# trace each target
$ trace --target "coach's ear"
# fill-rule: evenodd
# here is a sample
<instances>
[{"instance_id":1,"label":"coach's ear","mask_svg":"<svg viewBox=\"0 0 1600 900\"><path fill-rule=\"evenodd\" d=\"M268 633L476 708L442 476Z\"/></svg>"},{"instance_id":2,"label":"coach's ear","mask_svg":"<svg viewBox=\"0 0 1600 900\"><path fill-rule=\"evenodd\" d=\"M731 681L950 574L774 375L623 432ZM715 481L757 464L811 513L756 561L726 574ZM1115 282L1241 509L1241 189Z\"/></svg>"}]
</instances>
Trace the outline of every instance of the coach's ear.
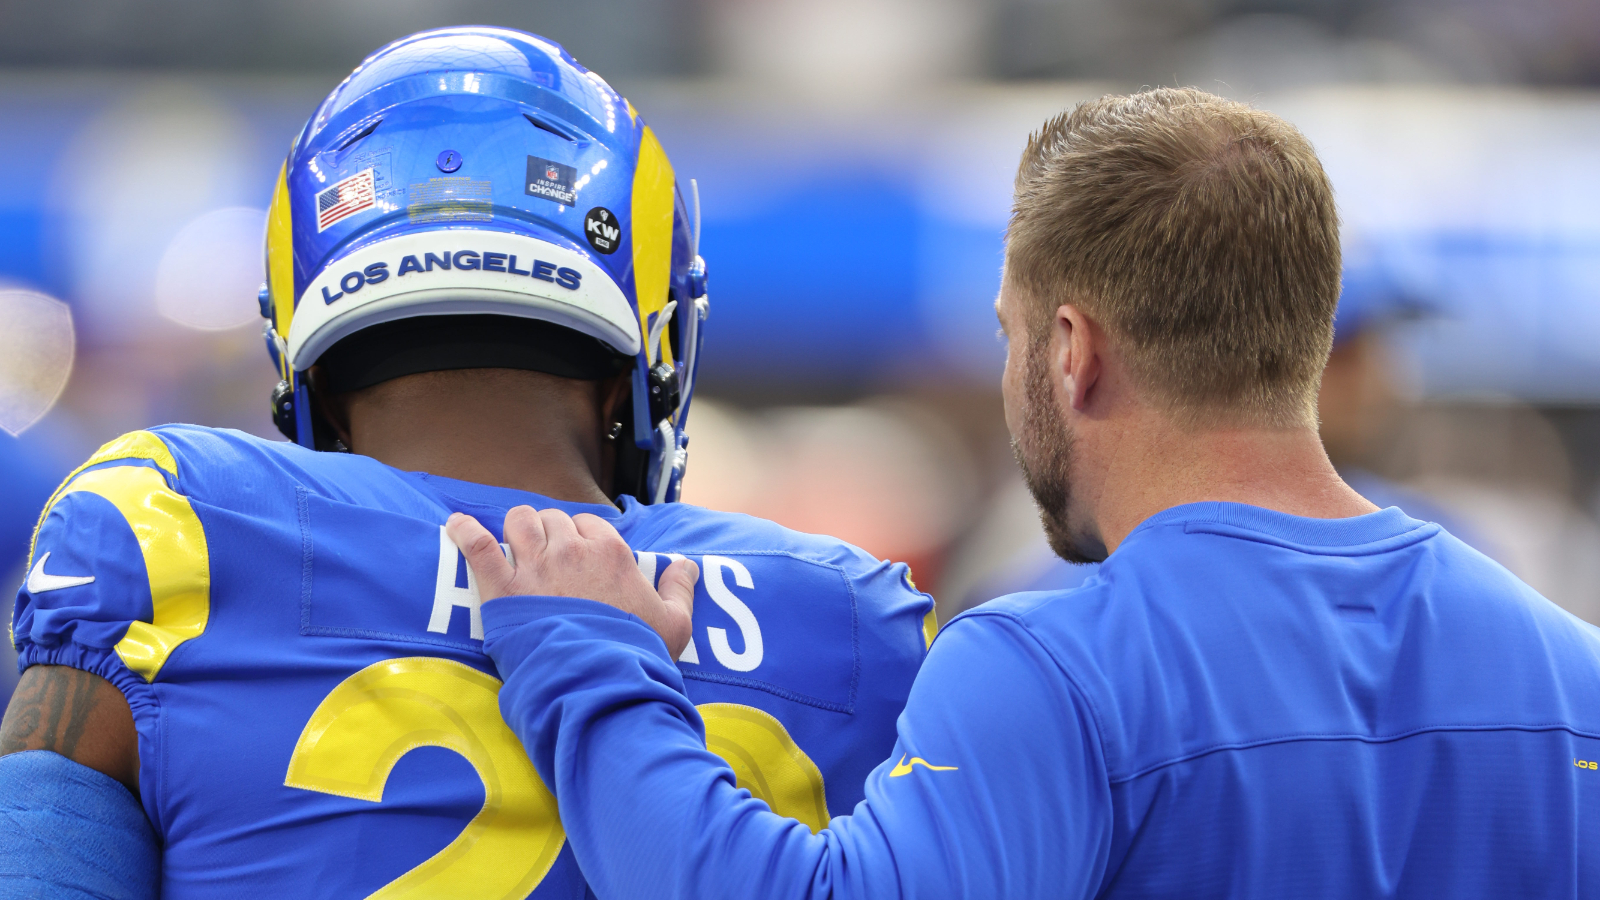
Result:
<instances>
[{"instance_id":1,"label":"coach's ear","mask_svg":"<svg viewBox=\"0 0 1600 900\"><path fill-rule=\"evenodd\" d=\"M1057 372L1062 381L1063 398L1072 409L1080 412L1086 409L1103 370L1103 336L1093 322L1077 307L1071 304L1062 304L1056 311L1054 322Z\"/></svg>"}]
</instances>

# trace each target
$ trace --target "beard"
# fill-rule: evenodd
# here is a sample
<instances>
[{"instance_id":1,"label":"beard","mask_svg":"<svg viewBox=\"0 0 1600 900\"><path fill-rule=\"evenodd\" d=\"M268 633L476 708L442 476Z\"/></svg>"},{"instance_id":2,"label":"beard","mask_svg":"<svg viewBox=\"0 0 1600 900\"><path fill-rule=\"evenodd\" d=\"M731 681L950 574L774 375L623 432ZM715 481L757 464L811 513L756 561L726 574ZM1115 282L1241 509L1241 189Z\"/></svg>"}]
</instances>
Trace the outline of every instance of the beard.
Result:
<instances>
[{"instance_id":1,"label":"beard","mask_svg":"<svg viewBox=\"0 0 1600 900\"><path fill-rule=\"evenodd\" d=\"M1020 433L1012 437L1012 448L1027 487L1035 502L1051 549L1060 559L1077 564L1103 561L1107 555L1102 541L1073 520L1071 476L1074 436L1064 419L1054 393L1048 365L1048 343L1030 342L1024 362L1024 403Z\"/></svg>"}]
</instances>

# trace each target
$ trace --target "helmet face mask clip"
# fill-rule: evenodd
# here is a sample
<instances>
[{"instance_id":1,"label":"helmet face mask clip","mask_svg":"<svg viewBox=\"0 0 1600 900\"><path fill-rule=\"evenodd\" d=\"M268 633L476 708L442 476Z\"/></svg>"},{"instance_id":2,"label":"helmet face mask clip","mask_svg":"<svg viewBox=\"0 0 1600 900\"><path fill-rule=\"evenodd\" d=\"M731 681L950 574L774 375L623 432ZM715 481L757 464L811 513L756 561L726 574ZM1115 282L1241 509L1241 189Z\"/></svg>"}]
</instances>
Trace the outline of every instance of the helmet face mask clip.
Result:
<instances>
[{"instance_id":1,"label":"helmet face mask clip","mask_svg":"<svg viewBox=\"0 0 1600 900\"><path fill-rule=\"evenodd\" d=\"M605 378L632 367L631 409L616 437L615 492L649 503L677 500L686 458L686 421L707 311L704 262L698 257L698 187L690 182L691 213L660 143L631 104L551 41L509 29L466 27L427 31L395 42L371 55L323 102L292 145L274 192L265 244L268 279L260 297L268 349L282 381L271 397L274 422L288 438L313 449L340 449L331 426L316 410L312 394L440 368L513 367L583 378ZM306 372L320 362L326 371L314 388ZM435 325L437 340L418 338Z\"/></svg>"}]
</instances>

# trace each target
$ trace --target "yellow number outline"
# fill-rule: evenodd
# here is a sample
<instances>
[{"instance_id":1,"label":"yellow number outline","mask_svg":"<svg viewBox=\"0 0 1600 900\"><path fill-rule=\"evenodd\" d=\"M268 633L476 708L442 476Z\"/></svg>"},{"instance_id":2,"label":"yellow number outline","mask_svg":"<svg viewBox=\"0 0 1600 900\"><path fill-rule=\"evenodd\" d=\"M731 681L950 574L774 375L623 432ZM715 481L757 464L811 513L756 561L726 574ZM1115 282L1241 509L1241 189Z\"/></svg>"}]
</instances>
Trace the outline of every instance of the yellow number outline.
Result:
<instances>
[{"instance_id":1,"label":"yellow number outline","mask_svg":"<svg viewBox=\"0 0 1600 900\"><path fill-rule=\"evenodd\" d=\"M345 679L319 703L296 742L283 783L288 787L379 803L394 765L411 749L433 745L454 751L469 761L484 785L485 804L455 839L439 852L369 896L368 900L474 897L521 900L548 875L566 840L554 797L539 778L522 745L500 717L497 699L502 682L467 665L439 657L404 657L373 663ZM740 786L768 804L775 813L797 819L816 833L829 823L823 777L814 762L799 748L780 721L762 710L738 704L710 703L698 707L706 726L707 747L729 763Z\"/></svg>"},{"instance_id":2,"label":"yellow number outline","mask_svg":"<svg viewBox=\"0 0 1600 900\"><path fill-rule=\"evenodd\" d=\"M801 821L815 833L826 827L829 821L823 778L817 766L794 741L780 721L762 710L741 704L710 703L697 706L705 725L707 748L722 757L735 772L738 785L765 802L775 813Z\"/></svg>"},{"instance_id":3,"label":"yellow number outline","mask_svg":"<svg viewBox=\"0 0 1600 900\"><path fill-rule=\"evenodd\" d=\"M565 843L554 797L541 781L518 740L499 715L498 698L501 681L461 663L437 657L407 657L371 664L340 683L317 707L296 743L284 782L286 786L380 803L389 774L404 753L421 746L440 746L460 754L472 764L485 788L483 808L445 848L371 895L368 899L472 897L522 900L544 879Z\"/></svg>"}]
</instances>

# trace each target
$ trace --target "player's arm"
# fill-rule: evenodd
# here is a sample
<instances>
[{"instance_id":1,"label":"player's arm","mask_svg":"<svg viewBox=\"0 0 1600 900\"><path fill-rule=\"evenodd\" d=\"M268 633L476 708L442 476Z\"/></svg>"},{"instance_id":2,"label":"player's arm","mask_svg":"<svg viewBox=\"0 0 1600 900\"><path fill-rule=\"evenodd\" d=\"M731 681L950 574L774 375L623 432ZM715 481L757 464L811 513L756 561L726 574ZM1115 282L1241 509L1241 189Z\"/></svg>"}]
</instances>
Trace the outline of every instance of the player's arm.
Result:
<instances>
[{"instance_id":1,"label":"player's arm","mask_svg":"<svg viewBox=\"0 0 1600 900\"><path fill-rule=\"evenodd\" d=\"M117 688L98 675L63 665L36 665L25 670L0 725L0 898L47 896L75 900L149 900L158 895L160 846L137 798L138 768L137 736L127 700Z\"/></svg>"},{"instance_id":2,"label":"player's arm","mask_svg":"<svg viewBox=\"0 0 1600 900\"><path fill-rule=\"evenodd\" d=\"M865 801L815 835L796 821L778 816L736 786L733 773L703 746L697 714L682 694L676 668L658 636L638 620L600 604L562 598L520 597L485 603L486 647L505 679L500 707L560 801L568 838L597 895L625 899L657 896L871 898L932 896L1091 897L1103 879L1111 832L1109 791L1091 713L1020 626L988 616L954 622L935 644L913 687L893 754L869 776Z\"/></svg>"},{"instance_id":3,"label":"player's arm","mask_svg":"<svg viewBox=\"0 0 1600 900\"><path fill-rule=\"evenodd\" d=\"M0 757L23 751L50 751L112 778L137 797L139 763L136 730L127 700L117 688L98 675L63 665L35 665L24 671L0 724Z\"/></svg>"},{"instance_id":4,"label":"player's arm","mask_svg":"<svg viewBox=\"0 0 1600 900\"><path fill-rule=\"evenodd\" d=\"M203 531L188 498L178 490L176 460L156 434L139 431L105 446L52 497L36 536L27 579L17 597L12 630L24 676L0 726L0 896L153 897L159 877L160 844L140 799L140 746L159 740L155 720L159 710L151 684L173 650L204 629L210 577Z\"/></svg>"},{"instance_id":5,"label":"player's arm","mask_svg":"<svg viewBox=\"0 0 1600 900\"><path fill-rule=\"evenodd\" d=\"M736 786L733 773L704 747L699 717L685 696L672 654L657 633L637 618L607 605L559 596L516 596L485 603L486 648L504 677L501 711L560 800L568 838L597 895L606 897L687 896L704 897L1091 896L1102 882L1111 833L1110 793L1093 713L1058 665L1020 623L997 615L970 617L949 626L935 644L912 689L893 756L870 775L864 802L815 836L802 824L776 815ZM517 565L451 523L487 596L513 593L529 583L626 602L626 547L610 563L531 544L508 519L507 532ZM610 569L616 579L544 576Z\"/></svg>"}]
</instances>

